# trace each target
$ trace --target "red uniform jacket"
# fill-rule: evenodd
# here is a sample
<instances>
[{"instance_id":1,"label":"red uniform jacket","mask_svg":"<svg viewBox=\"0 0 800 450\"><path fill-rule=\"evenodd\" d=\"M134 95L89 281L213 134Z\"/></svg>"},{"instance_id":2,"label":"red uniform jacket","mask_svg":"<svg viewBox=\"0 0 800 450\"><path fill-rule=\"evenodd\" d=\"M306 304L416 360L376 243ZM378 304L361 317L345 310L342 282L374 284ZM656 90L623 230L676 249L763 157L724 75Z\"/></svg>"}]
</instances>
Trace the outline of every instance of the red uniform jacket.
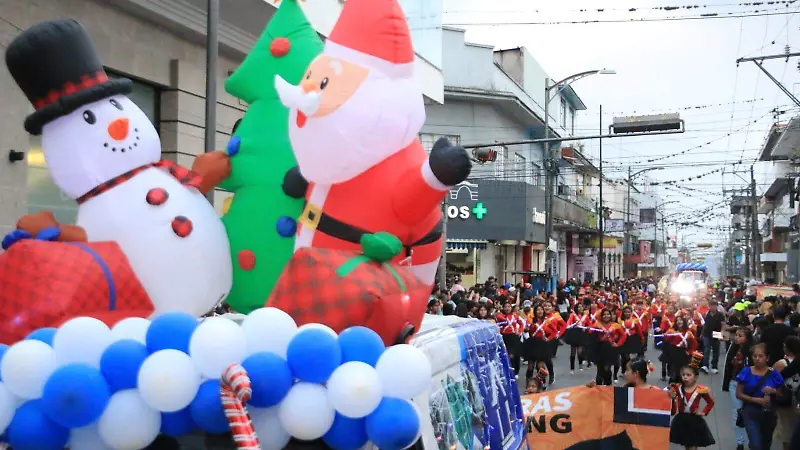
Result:
<instances>
[{"instance_id":1,"label":"red uniform jacket","mask_svg":"<svg viewBox=\"0 0 800 450\"><path fill-rule=\"evenodd\" d=\"M550 341L554 339L556 335L557 331L552 325L548 323L546 319L544 320L528 322L530 336L531 338L546 341Z\"/></svg>"},{"instance_id":2,"label":"red uniform jacket","mask_svg":"<svg viewBox=\"0 0 800 450\"><path fill-rule=\"evenodd\" d=\"M510 334L521 335L525 327L526 321L516 314L511 314L507 316L502 313L495 315L501 334Z\"/></svg>"},{"instance_id":3,"label":"red uniform jacket","mask_svg":"<svg viewBox=\"0 0 800 450\"><path fill-rule=\"evenodd\" d=\"M670 329L666 332L671 336L665 336L665 341L676 347L686 349L687 353L691 353L697 350L697 341L694 334L691 330L684 331L682 332L674 329Z\"/></svg>"},{"instance_id":4,"label":"red uniform jacket","mask_svg":"<svg viewBox=\"0 0 800 450\"><path fill-rule=\"evenodd\" d=\"M660 325L658 331L664 333L669 330L674 326L675 319L674 315L668 313L664 313L662 317Z\"/></svg>"},{"instance_id":5,"label":"red uniform jacket","mask_svg":"<svg viewBox=\"0 0 800 450\"><path fill-rule=\"evenodd\" d=\"M710 394L709 388L698 384L692 392L685 392L682 386L677 385L670 388L677 394L672 403L672 414L674 415L681 412L685 413L696 414L700 408L701 400L705 400L705 407L702 415L708 415L714 406L714 401Z\"/></svg>"},{"instance_id":6,"label":"red uniform jacket","mask_svg":"<svg viewBox=\"0 0 800 450\"><path fill-rule=\"evenodd\" d=\"M643 334L647 334L649 330L652 323L652 319L650 314L646 309L641 312L637 312L635 309L632 313L633 317L638 321Z\"/></svg>"},{"instance_id":7,"label":"red uniform jacket","mask_svg":"<svg viewBox=\"0 0 800 450\"><path fill-rule=\"evenodd\" d=\"M407 249L394 261L399 262L411 255L411 266L436 262L440 256L443 243L440 225L442 213L439 205L448 191L435 189L424 179L422 167L427 162L428 156L417 139L410 145L351 180L333 185L320 185L310 184L306 194L306 206L299 220L296 246L358 251L362 248L357 240L365 233L388 232L399 238ZM310 242L304 242L303 229L314 231Z\"/></svg>"},{"instance_id":8,"label":"red uniform jacket","mask_svg":"<svg viewBox=\"0 0 800 450\"><path fill-rule=\"evenodd\" d=\"M567 324L560 315L559 313L554 312L544 319L555 332L555 339L559 338L565 333L567 328Z\"/></svg>"},{"instance_id":9,"label":"red uniform jacket","mask_svg":"<svg viewBox=\"0 0 800 450\"><path fill-rule=\"evenodd\" d=\"M567 328L570 328L578 326L586 326L585 323L589 315L585 313L579 317L574 311L570 315L566 324Z\"/></svg>"},{"instance_id":10,"label":"red uniform jacket","mask_svg":"<svg viewBox=\"0 0 800 450\"><path fill-rule=\"evenodd\" d=\"M700 329L705 325L705 315L709 312L710 308L701 306L696 309L693 314L693 319Z\"/></svg>"},{"instance_id":11,"label":"red uniform jacket","mask_svg":"<svg viewBox=\"0 0 800 450\"><path fill-rule=\"evenodd\" d=\"M654 301L651 305L649 311L652 317L662 317L666 312L666 307L663 303Z\"/></svg>"},{"instance_id":12,"label":"red uniform jacket","mask_svg":"<svg viewBox=\"0 0 800 450\"><path fill-rule=\"evenodd\" d=\"M609 342L618 346L622 346L625 342L627 337L625 332L620 324L616 322L612 322L608 324L604 324L599 321L594 324L593 328L604 330L602 332L598 332L598 340L605 342Z\"/></svg>"},{"instance_id":13,"label":"red uniform jacket","mask_svg":"<svg viewBox=\"0 0 800 450\"><path fill-rule=\"evenodd\" d=\"M631 317L631 319L619 321L626 334L626 338L631 336L636 335L642 340L644 339L644 335L640 324L637 319Z\"/></svg>"}]
</instances>

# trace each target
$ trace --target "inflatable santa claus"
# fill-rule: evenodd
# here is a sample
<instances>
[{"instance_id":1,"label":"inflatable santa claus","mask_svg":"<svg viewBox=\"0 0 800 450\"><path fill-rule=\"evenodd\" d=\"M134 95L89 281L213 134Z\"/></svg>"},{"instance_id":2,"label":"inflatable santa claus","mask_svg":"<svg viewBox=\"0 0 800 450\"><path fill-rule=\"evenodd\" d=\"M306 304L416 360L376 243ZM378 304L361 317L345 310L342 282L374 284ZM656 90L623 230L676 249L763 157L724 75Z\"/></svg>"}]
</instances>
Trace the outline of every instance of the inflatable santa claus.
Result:
<instances>
[{"instance_id":1,"label":"inflatable santa claus","mask_svg":"<svg viewBox=\"0 0 800 450\"><path fill-rule=\"evenodd\" d=\"M423 95L414 75L415 55L404 13L396 0L347 0L322 53L310 65L301 83L295 87L276 75L276 87L283 103L290 108L290 137L300 171L290 172L285 181L285 191L306 198L306 204L299 221L295 249L307 247L357 250L364 234L387 232L399 237L405 249L397 260L410 262L414 273L429 284L433 281L442 247L442 214L439 206L449 188L465 180L471 171L471 161L464 149L453 145L445 139L439 140L428 155L418 140L418 134L425 120Z\"/></svg>"}]
</instances>

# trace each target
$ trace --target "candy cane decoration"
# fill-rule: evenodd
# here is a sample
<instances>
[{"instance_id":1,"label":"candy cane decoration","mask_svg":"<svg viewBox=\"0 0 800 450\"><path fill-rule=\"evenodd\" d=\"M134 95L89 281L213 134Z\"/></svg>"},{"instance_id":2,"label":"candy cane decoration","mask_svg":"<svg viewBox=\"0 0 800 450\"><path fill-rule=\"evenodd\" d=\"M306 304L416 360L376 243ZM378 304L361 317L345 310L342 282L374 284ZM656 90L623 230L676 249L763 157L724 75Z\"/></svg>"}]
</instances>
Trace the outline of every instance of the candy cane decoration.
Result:
<instances>
[{"instance_id":1,"label":"candy cane decoration","mask_svg":"<svg viewBox=\"0 0 800 450\"><path fill-rule=\"evenodd\" d=\"M251 381L246 371L240 364L234 363L225 370L221 378L221 398L223 406L232 434L236 448L240 450L261 450L257 435L246 410L245 405L252 395Z\"/></svg>"}]
</instances>

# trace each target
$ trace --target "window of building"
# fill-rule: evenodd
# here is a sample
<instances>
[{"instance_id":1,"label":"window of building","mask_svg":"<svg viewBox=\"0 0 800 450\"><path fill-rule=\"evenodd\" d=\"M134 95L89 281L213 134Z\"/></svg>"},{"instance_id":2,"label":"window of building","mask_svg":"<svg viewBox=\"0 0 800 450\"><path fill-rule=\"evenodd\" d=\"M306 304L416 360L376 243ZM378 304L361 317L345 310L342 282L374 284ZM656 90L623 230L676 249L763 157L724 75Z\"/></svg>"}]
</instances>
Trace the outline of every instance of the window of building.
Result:
<instances>
[{"instance_id":1,"label":"window of building","mask_svg":"<svg viewBox=\"0 0 800 450\"><path fill-rule=\"evenodd\" d=\"M570 107L569 110L570 129L570 133L575 136L575 121L576 113L574 109Z\"/></svg>"},{"instance_id":2,"label":"window of building","mask_svg":"<svg viewBox=\"0 0 800 450\"><path fill-rule=\"evenodd\" d=\"M420 133L419 136L420 141L423 147L427 153L430 153L436 141L440 138L444 137L448 139L453 145L460 145L460 136L458 135L441 134L425 133Z\"/></svg>"},{"instance_id":3,"label":"window of building","mask_svg":"<svg viewBox=\"0 0 800 450\"><path fill-rule=\"evenodd\" d=\"M567 104L566 100L562 96L561 101L561 124L562 128L566 130L567 128Z\"/></svg>"},{"instance_id":4,"label":"window of building","mask_svg":"<svg viewBox=\"0 0 800 450\"><path fill-rule=\"evenodd\" d=\"M52 211L56 219L61 223L75 224L78 206L75 201L65 196L51 179L41 147L41 137L30 135L30 147L27 153L28 172L27 181L27 196L28 212L33 213L45 210ZM160 95L158 88L140 81L133 80L133 90L128 96L145 114L153 123L158 131L159 127ZM117 75L109 73L109 78L123 78Z\"/></svg>"},{"instance_id":5,"label":"window of building","mask_svg":"<svg viewBox=\"0 0 800 450\"><path fill-rule=\"evenodd\" d=\"M524 182L526 181L526 158L522 155L518 153L514 153L513 170L513 174L511 177L512 180Z\"/></svg>"},{"instance_id":6,"label":"window of building","mask_svg":"<svg viewBox=\"0 0 800 450\"><path fill-rule=\"evenodd\" d=\"M531 163L531 184L535 186L540 186L541 180L541 167L535 163Z\"/></svg>"}]
</instances>

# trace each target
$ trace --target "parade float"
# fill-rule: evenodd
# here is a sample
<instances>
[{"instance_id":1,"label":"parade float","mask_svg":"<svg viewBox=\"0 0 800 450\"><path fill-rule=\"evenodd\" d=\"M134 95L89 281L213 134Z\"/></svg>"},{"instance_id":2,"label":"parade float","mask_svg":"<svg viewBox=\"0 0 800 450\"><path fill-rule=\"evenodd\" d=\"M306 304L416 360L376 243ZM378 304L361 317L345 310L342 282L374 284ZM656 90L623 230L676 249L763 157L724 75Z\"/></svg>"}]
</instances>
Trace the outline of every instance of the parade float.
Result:
<instances>
[{"instance_id":1,"label":"parade float","mask_svg":"<svg viewBox=\"0 0 800 450\"><path fill-rule=\"evenodd\" d=\"M79 204L77 224L60 224L48 211L24 216L3 240L0 267L0 444L17 449L142 450L161 438L182 439L193 434L229 435L237 449L281 449L295 441L338 450L366 448L511 449L526 445L519 395L497 327L488 322L423 315L442 242L439 204L449 187L467 179L471 165L465 150L441 139L428 155L415 138L425 118L422 95L413 80L414 54L406 21L397 1L348 0L324 49L294 0L284 0L253 51L225 87L251 106L226 149L198 156L191 170L161 159L161 143L153 125L128 97L130 81L109 79L85 29L72 19L54 20L35 25L15 38L6 50L6 66L35 109L24 121L26 131L41 136L50 175L61 190ZM222 221L203 196L216 186L227 186L236 193ZM239 314L202 317L228 295Z\"/></svg>"}]
</instances>

